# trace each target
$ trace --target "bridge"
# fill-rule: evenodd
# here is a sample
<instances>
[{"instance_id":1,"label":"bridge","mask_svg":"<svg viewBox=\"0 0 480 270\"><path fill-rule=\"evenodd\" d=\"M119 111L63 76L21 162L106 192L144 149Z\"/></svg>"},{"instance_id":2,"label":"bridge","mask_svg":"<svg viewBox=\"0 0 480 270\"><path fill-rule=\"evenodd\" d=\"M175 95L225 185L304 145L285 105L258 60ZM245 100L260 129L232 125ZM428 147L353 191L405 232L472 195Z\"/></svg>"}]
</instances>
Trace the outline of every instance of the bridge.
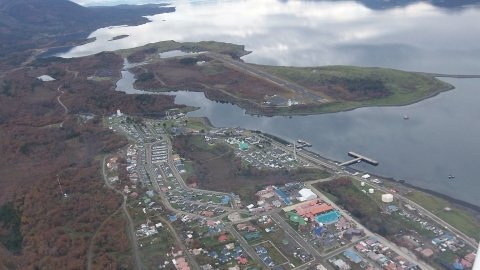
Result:
<instances>
[{"instance_id":1,"label":"bridge","mask_svg":"<svg viewBox=\"0 0 480 270\"><path fill-rule=\"evenodd\" d=\"M358 154L354 152L348 152L348 155L352 157L354 157L354 159L347 161L343 163L339 164L339 166L348 166L355 163L362 161L363 161L372 165L376 166L380 163L377 161L362 155Z\"/></svg>"}]
</instances>

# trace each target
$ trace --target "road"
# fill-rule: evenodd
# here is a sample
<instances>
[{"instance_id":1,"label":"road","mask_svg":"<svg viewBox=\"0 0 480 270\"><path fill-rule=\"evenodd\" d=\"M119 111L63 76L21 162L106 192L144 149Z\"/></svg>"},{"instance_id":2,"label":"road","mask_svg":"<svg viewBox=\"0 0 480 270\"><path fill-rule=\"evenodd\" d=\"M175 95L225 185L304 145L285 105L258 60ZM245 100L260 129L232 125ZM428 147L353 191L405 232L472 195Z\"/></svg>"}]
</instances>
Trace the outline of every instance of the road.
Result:
<instances>
[{"instance_id":1,"label":"road","mask_svg":"<svg viewBox=\"0 0 480 270\"><path fill-rule=\"evenodd\" d=\"M423 269L430 270L434 268L417 259L415 255L378 235L372 232L356 221L347 213L333 203L312 185L319 182L333 180L339 176L345 174L342 167L331 161L323 158L314 153L303 151L298 151L296 157L314 167L318 167L335 174L330 177L307 182L305 183L306 187L311 189L320 198L329 203L339 210L341 214L365 232L366 236L362 238L375 237L386 246L396 253L410 261L416 263ZM189 188L177 169L173 161L173 155L172 144L169 138L165 136L163 139L154 143L144 143L146 163L141 162L150 176L154 187L158 192L165 207L172 212L194 217L205 218L203 216L179 210L172 207L165 193L161 191L160 186L156 180L156 174L162 175L163 179L167 179L164 170L155 171L152 162L152 157L151 146L157 143L166 142L167 157L165 166L169 168L178 183L177 189L188 191L192 190L220 195L232 195L230 194ZM280 209L276 209L265 213L254 214L245 220L253 219L263 215L270 215L275 222L300 246L313 256L314 260L295 268L300 270L307 269L313 264L318 263L325 264L325 259L341 252L354 245L354 243L338 248L328 253L321 253L297 232L279 215ZM236 230L232 226L232 222L226 222L227 229L232 235L236 237L242 247L250 257L260 262L258 256L254 250ZM231 213L248 213L250 211L221 207L228 211L220 216L205 219L217 221ZM288 152L293 152L292 148L268 138L264 138L272 142L272 146L274 146ZM420 209L424 210L416 204L404 198L398 198ZM377 189L387 192L385 188L376 186ZM195 258L189 256L189 260L193 262ZM357 180L364 180L359 177L353 177ZM187 250L185 254L191 254ZM426 216L428 211L425 211ZM437 221L434 217L433 220Z\"/></svg>"},{"instance_id":2,"label":"road","mask_svg":"<svg viewBox=\"0 0 480 270\"><path fill-rule=\"evenodd\" d=\"M424 215L436 222L440 225L450 230L454 233L465 242L473 249L474 249L478 246L478 242L465 234L437 216L420 205L403 196L399 194L393 194L398 200L411 205ZM332 173L338 172L342 172L343 168L327 160L320 157L316 157L315 154L304 151L297 151L297 156L313 164L321 167L326 168L332 171ZM280 143L270 139L265 138L271 140L272 144L273 145L286 151L293 151L292 149ZM371 183L367 183L376 189L380 190L386 193L391 193L390 189ZM356 180L362 182L366 180L358 176L349 176ZM318 182L323 181L327 181L327 179L323 180L315 180Z\"/></svg>"},{"instance_id":3,"label":"road","mask_svg":"<svg viewBox=\"0 0 480 270\"><path fill-rule=\"evenodd\" d=\"M417 209L417 211L426 216L445 228L447 228L454 233L465 242L474 250L478 246L478 242L465 234L437 216L420 205L418 203L414 202L407 198L399 194L395 193L394 197L399 200L409 204ZM390 193L391 191L384 187L377 185L373 183L367 183L376 189L383 191L381 192ZM358 181L362 181L362 179L357 177L353 177Z\"/></svg>"},{"instance_id":4,"label":"road","mask_svg":"<svg viewBox=\"0 0 480 270\"><path fill-rule=\"evenodd\" d=\"M230 66L235 69L240 71L251 75L255 77L274 84L291 92L297 94L301 96L306 100L312 100L323 103L327 102L327 98L307 88L295 83L281 78L271 74L258 68L253 65L249 64L239 61L233 59L227 56L210 52L210 53L205 54L209 57Z\"/></svg>"},{"instance_id":5,"label":"road","mask_svg":"<svg viewBox=\"0 0 480 270\"><path fill-rule=\"evenodd\" d=\"M263 263L263 262L250 244L234 229L230 223L226 228L227 228L230 233L231 234L237 239L241 246L249 256L257 262L261 263L263 266L268 268L268 266Z\"/></svg>"},{"instance_id":6,"label":"road","mask_svg":"<svg viewBox=\"0 0 480 270\"><path fill-rule=\"evenodd\" d=\"M105 224L122 209L123 202L122 201L122 205L108 217L102 222L93 235L90 240L90 241L87 253L87 270L91 270L92 268L93 256L94 240Z\"/></svg>"},{"instance_id":7,"label":"road","mask_svg":"<svg viewBox=\"0 0 480 270\"><path fill-rule=\"evenodd\" d=\"M377 234L372 232L360 223L353 219L353 217L335 204L328 198L322 193L309 183L306 183L306 186L312 190L316 195L324 201L331 204L333 206L348 220L355 223L359 229L363 229L367 237L374 237L381 241L384 245L388 247L395 252L408 260L417 263L422 269L433 270L435 269L422 261L417 259L417 257L410 252L406 253L393 243Z\"/></svg>"},{"instance_id":8,"label":"road","mask_svg":"<svg viewBox=\"0 0 480 270\"><path fill-rule=\"evenodd\" d=\"M136 237L132 218L131 217L126 206L127 196L113 187L108 180L105 170L105 164L106 156L104 156L102 160L102 173L104 181L107 187L115 192L119 194L123 197L123 201L121 207L124 214L127 219L127 227L132 248L134 259L135 269L140 270L144 269L144 268L139 255L137 238Z\"/></svg>"},{"instance_id":9,"label":"road","mask_svg":"<svg viewBox=\"0 0 480 270\"><path fill-rule=\"evenodd\" d=\"M57 96L57 102L61 105L64 110L64 116L68 115L69 110L68 109L63 103L60 98L61 98L61 97L64 93L63 89L62 91L61 88L63 86L58 86L57 90L60 94L61 95ZM64 117L64 120L60 123L60 127L64 127L63 126L65 119Z\"/></svg>"},{"instance_id":10,"label":"road","mask_svg":"<svg viewBox=\"0 0 480 270\"><path fill-rule=\"evenodd\" d=\"M171 223L161 216L157 216L169 229L175 240L177 244L184 252L183 252L187 257L187 258L190 263L191 268L197 270L201 269L195 259L193 255L189 252L187 248L184 244L180 237L179 237Z\"/></svg>"}]
</instances>

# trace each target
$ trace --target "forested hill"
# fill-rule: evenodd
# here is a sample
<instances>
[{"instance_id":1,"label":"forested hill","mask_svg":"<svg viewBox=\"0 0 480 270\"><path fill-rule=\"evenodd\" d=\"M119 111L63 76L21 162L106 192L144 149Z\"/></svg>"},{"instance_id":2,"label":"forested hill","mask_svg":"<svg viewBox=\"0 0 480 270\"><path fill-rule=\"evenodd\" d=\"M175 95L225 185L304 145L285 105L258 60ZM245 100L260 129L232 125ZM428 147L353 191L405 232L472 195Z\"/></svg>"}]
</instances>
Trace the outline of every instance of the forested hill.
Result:
<instances>
[{"instance_id":1,"label":"forested hill","mask_svg":"<svg viewBox=\"0 0 480 270\"><path fill-rule=\"evenodd\" d=\"M141 16L151 15L168 12L174 12L175 8L162 5L123 5L111 7L84 7L67 0L0 0L0 40L2 40L0 47L0 58L11 53L23 51L29 49L47 46L67 45L70 41L77 41L85 39L89 33L99 28L115 25L137 25L149 21Z\"/></svg>"}]
</instances>

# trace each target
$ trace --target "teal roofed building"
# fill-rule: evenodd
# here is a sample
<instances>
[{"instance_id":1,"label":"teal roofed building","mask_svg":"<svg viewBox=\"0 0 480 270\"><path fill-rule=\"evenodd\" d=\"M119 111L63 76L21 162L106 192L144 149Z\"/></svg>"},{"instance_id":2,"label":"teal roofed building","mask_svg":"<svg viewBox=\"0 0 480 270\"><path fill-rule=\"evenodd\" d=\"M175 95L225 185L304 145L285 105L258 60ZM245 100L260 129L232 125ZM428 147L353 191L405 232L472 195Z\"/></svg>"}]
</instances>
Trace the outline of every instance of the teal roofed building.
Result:
<instances>
[{"instance_id":1,"label":"teal roofed building","mask_svg":"<svg viewBox=\"0 0 480 270\"><path fill-rule=\"evenodd\" d=\"M243 151L245 151L249 149L249 145L243 141L242 140L239 144L239 149Z\"/></svg>"}]
</instances>

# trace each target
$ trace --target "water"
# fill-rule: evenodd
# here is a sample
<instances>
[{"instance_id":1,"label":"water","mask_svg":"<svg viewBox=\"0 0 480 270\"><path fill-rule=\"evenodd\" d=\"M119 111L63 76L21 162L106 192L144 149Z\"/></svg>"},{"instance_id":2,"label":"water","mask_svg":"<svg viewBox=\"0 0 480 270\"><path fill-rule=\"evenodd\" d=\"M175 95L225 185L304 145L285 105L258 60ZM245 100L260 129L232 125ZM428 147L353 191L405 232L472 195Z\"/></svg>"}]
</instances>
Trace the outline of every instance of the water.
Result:
<instances>
[{"instance_id":1,"label":"water","mask_svg":"<svg viewBox=\"0 0 480 270\"><path fill-rule=\"evenodd\" d=\"M141 26L105 28L96 31L90 35L98 40L75 48L62 56L71 57L91 54L99 51L133 47L161 40L192 41L213 40L243 44L254 53L243 57L246 61L265 64L308 66L336 64L389 67L410 70L463 74L480 74L480 9L475 7L447 9L424 3L416 3L385 8L372 8L353 1L208 1L178 1L171 2L177 12L150 16L152 22ZM262 117L246 115L245 111L236 106L208 101L202 93L179 92L175 102L202 107L190 115L209 117L215 126L237 126L265 131L289 140L304 139L312 143L314 150L334 160L346 161L348 151L356 151L381 162L378 167L360 165L363 169L409 182L480 206L478 167L480 128L480 79L447 79L458 88L410 106L397 107L363 108L351 111L325 115L286 117ZM119 89L131 86L132 76L120 82ZM131 35L125 39L109 41L112 37L124 34ZM448 174L456 175L455 180L448 180ZM410 120L403 120L404 115L410 116Z\"/></svg>"},{"instance_id":2,"label":"water","mask_svg":"<svg viewBox=\"0 0 480 270\"><path fill-rule=\"evenodd\" d=\"M293 142L298 139L304 139L313 144L313 150L332 160L341 161L349 160L347 152L352 151L363 154L380 162L378 167L362 164L354 167L385 176L403 180L420 187L430 189L480 206L480 196L477 189L471 187L478 186L479 180L476 176L478 172L478 158L480 151L478 140L480 136L480 79L449 79L445 81L457 86L456 90L447 92L415 104L399 107L372 107L331 114L286 117L282 116L270 117L263 117L246 114L245 110L235 105L220 103L208 100L202 92L179 91L166 93L176 95L175 102L201 108L187 115L196 117L208 117L214 126L223 127L242 127L248 129L263 131ZM125 70L121 74L125 75L117 84L117 90L129 93L145 93L132 87L133 74ZM456 175L455 181L447 178L449 174ZM409 115L410 120L404 120L403 115ZM451 104L463 104L463 106L455 106Z\"/></svg>"},{"instance_id":3,"label":"water","mask_svg":"<svg viewBox=\"0 0 480 270\"><path fill-rule=\"evenodd\" d=\"M475 7L454 9L440 8L424 2L383 9L373 9L355 1L279 1L275 0L249 1L197 1L175 0L169 2L176 8L176 12L149 16L152 22L138 26L100 28L89 36L96 37L96 41L75 48L62 56L69 57L88 55L102 51L129 48L163 40L190 41L214 40L242 44L253 53L243 58L247 61L266 64L307 66L341 64L388 67L420 71L452 73L480 74L480 9ZM131 36L120 40L110 41L113 37L126 34ZM99 0L89 0L94 4Z\"/></svg>"},{"instance_id":4,"label":"water","mask_svg":"<svg viewBox=\"0 0 480 270\"><path fill-rule=\"evenodd\" d=\"M478 159L480 151L480 105L479 79L451 79L447 81L457 86L456 90L443 93L435 97L412 105L400 107L374 107L357 109L352 111L312 116L276 117L260 117L245 114L244 110L234 105L217 103L206 99L203 93L187 92L177 92L176 103L202 107L189 116L207 116L214 126L242 127L270 133L291 141L301 138L313 143L313 150L333 160L342 161L350 160L346 152L351 151L363 154L381 162L378 167L362 164L360 169L406 181L417 186L430 189L480 206L480 195L478 191L479 177ZM449 174L457 176L454 180L447 179ZM409 120L402 119L405 114L410 116ZM464 104L459 107L452 104Z\"/></svg>"}]
</instances>

